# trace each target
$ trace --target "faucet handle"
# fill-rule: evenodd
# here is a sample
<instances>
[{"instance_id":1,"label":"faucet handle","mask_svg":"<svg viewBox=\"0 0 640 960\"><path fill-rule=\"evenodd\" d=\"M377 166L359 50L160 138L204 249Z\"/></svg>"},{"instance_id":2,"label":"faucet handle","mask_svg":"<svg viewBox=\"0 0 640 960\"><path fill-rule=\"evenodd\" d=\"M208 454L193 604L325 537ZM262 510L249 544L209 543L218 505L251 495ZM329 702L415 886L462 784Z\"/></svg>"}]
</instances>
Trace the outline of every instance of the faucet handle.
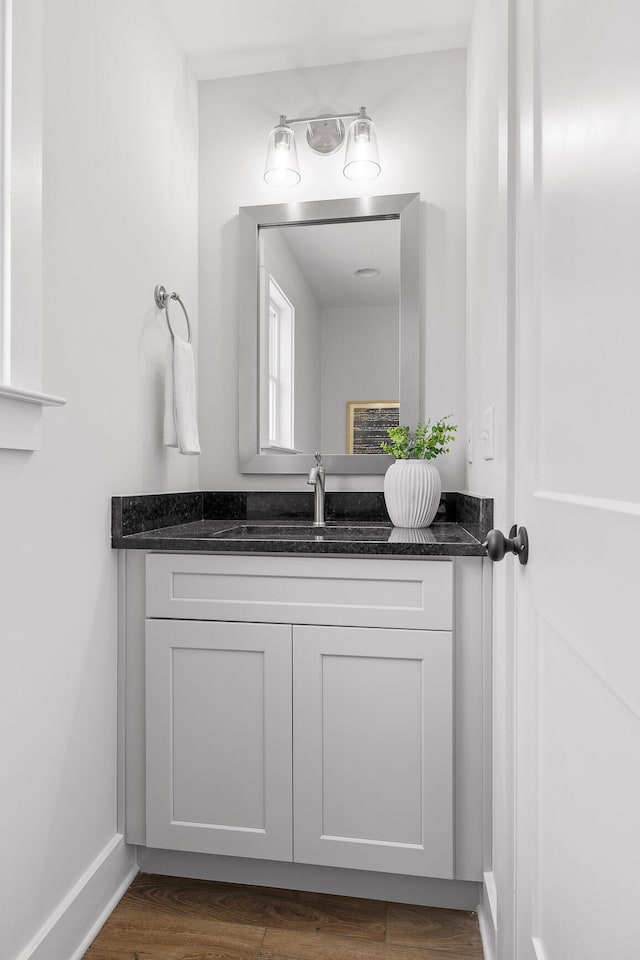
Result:
<instances>
[{"instance_id":1,"label":"faucet handle","mask_svg":"<svg viewBox=\"0 0 640 960\"><path fill-rule=\"evenodd\" d=\"M322 456L321 452L317 451L315 453L315 457L316 463L318 466L322 465Z\"/></svg>"}]
</instances>

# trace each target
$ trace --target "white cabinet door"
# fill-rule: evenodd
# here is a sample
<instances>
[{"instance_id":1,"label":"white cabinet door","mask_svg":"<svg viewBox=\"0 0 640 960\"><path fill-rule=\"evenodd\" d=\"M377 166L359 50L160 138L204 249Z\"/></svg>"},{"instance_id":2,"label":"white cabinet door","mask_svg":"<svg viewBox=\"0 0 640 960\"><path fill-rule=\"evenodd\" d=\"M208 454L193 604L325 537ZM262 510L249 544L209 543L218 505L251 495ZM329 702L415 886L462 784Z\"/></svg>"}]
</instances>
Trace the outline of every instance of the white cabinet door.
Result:
<instances>
[{"instance_id":1,"label":"white cabinet door","mask_svg":"<svg viewBox=\"0 0 640 960\"><path fill-rule=\"evenodd\" d=\"M146 700L147 846L180 850L281 860L292 860L292 830L291 627L286 625L209 622L150 620L146 621Z\"/></svg>"},{"instance_id":2,"label":"white cabinet door","mask_svg":"<svg viewBox=\"0 0 640 960\"><path fill-rule=\"evenodd\" d=\"M432 877L453 878L453 787L452 634L448 632L308 626L294 628L294 860L302 862Z\"/></svg>"}]
</instances>

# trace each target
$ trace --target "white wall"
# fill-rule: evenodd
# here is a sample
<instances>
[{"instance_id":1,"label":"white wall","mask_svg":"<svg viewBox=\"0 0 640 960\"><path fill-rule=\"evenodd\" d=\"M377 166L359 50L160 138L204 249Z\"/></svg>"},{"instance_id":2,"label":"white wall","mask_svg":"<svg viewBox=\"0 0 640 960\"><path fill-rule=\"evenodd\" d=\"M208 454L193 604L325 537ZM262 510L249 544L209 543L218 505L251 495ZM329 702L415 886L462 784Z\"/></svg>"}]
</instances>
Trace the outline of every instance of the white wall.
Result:
<instances>
[{"instance_id":1,"label":"white wall","mask_svg":"<svg viewBox=\"0 0 640 960\"><path fill-rule=\"evenodd\" d=\"M509 227L507 200L508 181L507 94L507 0L477 0L468 52L468 71L467 272L468 337L467 346L467 419L473 423L473 462L468 465L468 490L494 498L495 510L494 525L507 532L515 521L512 484L513 413L509 403L509 372L513 370L509 317L508 267ZM499 930L498 957L504 960L513 956L513 810L510 767L513 761L512 713L514 654L512 610L516 564L491 564L489 575L493 577L492 667L493 700L492 709L492 812L486 823L488 891L495 885L496 897L483 895L481 917L491 941L495 942L489 900L497 909ZM495 405L495 460L483 459L482 412L491 405Z\"/></svg>"},{"instance_id":2,"label":"white wall","mask_svg":"<svg viewBox=\"0 0 640 960\"><path fill-rule=\"evenodd\" d=\"M303 489L303 477L243 476L238 473L237 410L237 210L239 206L373 194L420 192L422 200L423 324L423 390L425 413L436 417L450 413L462 425L465 415L465 51L457 50L358 63L209 81L200 87L200 224L201 386L200 403L202 454L201 484L205 488ZM293 117L335 110L351 110L365 103L378 128L383 173L371 184L357 184L343 178L339 157L312 157L304 145L304 131L298 137L303 183L289 191L271 189L262 179L268 133L281 112ZM440 461L444 489L461 489L465 482L463 442L456 443L450 455ZM328 489L381 489L382 477L328 478Z\"/></svg>"},{"instance_id":3,"label":"white wall","mask_svg":"<svg viewBox=\"0 0 640 960\"><path fill-rule=\"evenodd\" d=\"M398 326L398 306L322 308L321 315L322 347L321 360L322 422L322 451L326 453L346 453L347 405L348 400L398 400L399 331Z\"/></svg>"},{"instance_id":4,"label":"white wall","mask_svg":"<svg viewBox=\"0 0 640 960\"><path fill-rule=\"evenodd\" d=\"M45 6L44 228L44 390L68 397L68 407L46 413L44 451L33 454L0 451L0 616L2 639L0 682L0 742L2 853L0 860L0 954L9 960L23 949L116 832L116 554L108 547L111 494L198 487L197 460L162 450L159 364L167 334L153 304L153 284L162 282L181 291L195 321L197 311L197 88L170 38L156 0L89 2L85 0L59 0Z\"/></svg>"}]
</instances>

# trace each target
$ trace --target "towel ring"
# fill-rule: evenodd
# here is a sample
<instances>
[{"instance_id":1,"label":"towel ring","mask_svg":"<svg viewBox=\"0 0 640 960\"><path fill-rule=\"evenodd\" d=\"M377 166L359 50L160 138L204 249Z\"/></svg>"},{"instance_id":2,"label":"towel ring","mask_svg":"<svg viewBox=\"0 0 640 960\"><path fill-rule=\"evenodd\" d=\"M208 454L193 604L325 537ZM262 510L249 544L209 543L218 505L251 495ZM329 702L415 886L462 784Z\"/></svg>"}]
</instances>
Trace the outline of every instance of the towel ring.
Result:
<instances>
[{"instance_id":1,"label":"towel ring","mask_svg":"<svg viewBox=\"0 0 640 960\"><path fill-rule=\"evenodd\" d=\"M168 294L164 286L159 284L155 287L154 294L155 301L158 308L166 310L166 315L167 323L171 334L174 339L176 335L172 326L169 311L169 304L171 300L177 301L181 307L186 321L188 333L188 343L191 344L192 340L192 329L187 311L178 293L174 292Z\"/></svg>"}]
</instances>

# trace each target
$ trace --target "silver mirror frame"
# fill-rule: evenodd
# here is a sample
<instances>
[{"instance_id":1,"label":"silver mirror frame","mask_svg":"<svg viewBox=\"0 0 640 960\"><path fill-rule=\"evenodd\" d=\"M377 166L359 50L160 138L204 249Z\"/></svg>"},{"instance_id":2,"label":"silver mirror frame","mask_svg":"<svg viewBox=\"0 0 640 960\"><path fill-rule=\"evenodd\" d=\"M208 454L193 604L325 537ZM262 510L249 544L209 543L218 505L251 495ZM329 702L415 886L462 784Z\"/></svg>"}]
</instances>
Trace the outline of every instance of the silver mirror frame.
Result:
<instances>
[{"instance_id":1,"label":"silver mirror frame","mask_svg":"<svg viewBox=\"0 0 640 960\"><path fill-rule=\"evenodd\" d=\"M398 218L400 222L399 373L400 421L414 426L419 420L420 344L419 193L243 207L239 209L239 462L240 472L244 474L306 474L315 463L314 454L260 454L259 438L259 228L269 226L356 221ZM333 454L322 452L324 464L328 474L383 474L393 460L389 455Z\"/></svg>"}]
</instances>

